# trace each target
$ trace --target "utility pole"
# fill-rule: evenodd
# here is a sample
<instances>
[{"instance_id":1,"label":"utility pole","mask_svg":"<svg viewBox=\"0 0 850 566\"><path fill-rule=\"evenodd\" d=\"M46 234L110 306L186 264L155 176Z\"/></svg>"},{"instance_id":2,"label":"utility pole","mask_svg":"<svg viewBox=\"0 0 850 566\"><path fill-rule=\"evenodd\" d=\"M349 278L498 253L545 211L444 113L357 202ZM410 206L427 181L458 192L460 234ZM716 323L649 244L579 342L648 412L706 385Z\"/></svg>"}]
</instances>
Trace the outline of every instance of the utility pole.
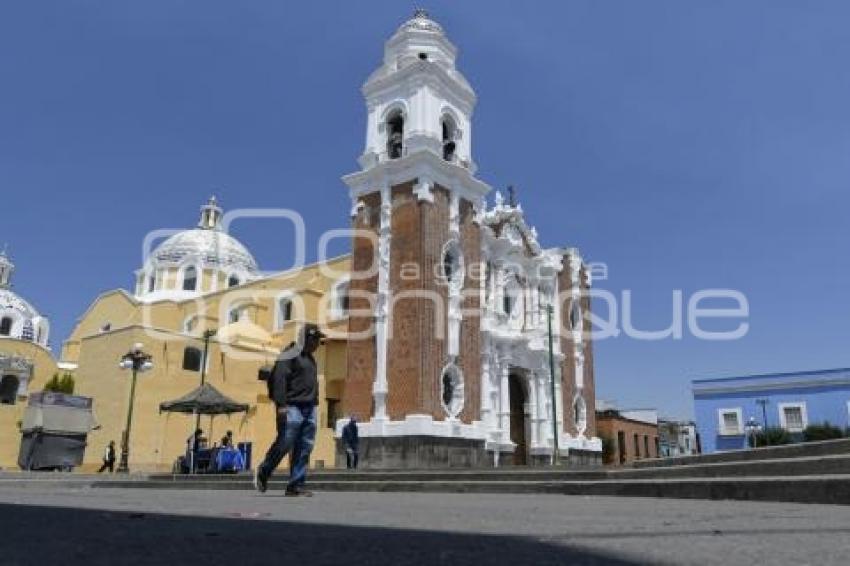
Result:
<instances>
[{"instance_id":1,"label":"utility pole","mask_svg":"<svg viewBox=\"0 0 850 566\"><path fill-rule=\"evenodd\" d=\"M209 349L209 343L211 338L216 335L216 330L212 329L208 329L203 332L204 346L203 356L201 364L201 380L200 384L202 387L205 383L207 364ZM200 428L200 413L196 413L195 431Z\"/></svg>"}]
</instances>

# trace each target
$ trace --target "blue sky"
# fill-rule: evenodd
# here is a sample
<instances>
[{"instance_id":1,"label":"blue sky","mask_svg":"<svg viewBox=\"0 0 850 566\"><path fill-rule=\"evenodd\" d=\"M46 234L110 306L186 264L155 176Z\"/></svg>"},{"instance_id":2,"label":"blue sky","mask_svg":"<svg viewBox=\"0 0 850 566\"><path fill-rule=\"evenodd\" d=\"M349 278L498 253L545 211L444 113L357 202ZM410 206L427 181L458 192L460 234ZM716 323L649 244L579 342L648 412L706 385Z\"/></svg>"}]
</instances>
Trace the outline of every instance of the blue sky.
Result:
<instances>
[{"instance_id":1,"label":"blue sky","mask_svg":"<svg viewBox=\"0 0 850 566\"><path fill-rule=\"evenodd\" d=\"M647 342L621 337L596 343L597 394L626 406L653 406L670 416L691 415L690 378L848 366L846 322L850 319L847 210L850 205L850 5L840 2L670 2L429 2L424 5L460 48L459 65L479 95L472 139L480 176L496 188L514 184L530 222L538 227L544 245L578 245L587 260L608 263L610 278L596 285L616 294L631 289L635 324L649 330L670 324L672 290L682 289L686 298L702 288L732 288L747 294L751 311L748 336L733 342L707 342L692 338ZM0 8L0 242L7 242L17 264L16 289L53 320L52 343L57 350L77 319L100 291L131 284L131 272L141 265L141 240L150 229L189 227L197 221L198 206L214 192L226 207L291 207L304 214L312 244L327 229L347 226L349 202L339 176L354 171L364 138L365 108L358 88L381 59L383 43L413 10L407 2L284 3L209 1L4 2ZM265 268L285 267L291 254L291 229L267 221L233 228Z\"/></svg>"}]
</instances>

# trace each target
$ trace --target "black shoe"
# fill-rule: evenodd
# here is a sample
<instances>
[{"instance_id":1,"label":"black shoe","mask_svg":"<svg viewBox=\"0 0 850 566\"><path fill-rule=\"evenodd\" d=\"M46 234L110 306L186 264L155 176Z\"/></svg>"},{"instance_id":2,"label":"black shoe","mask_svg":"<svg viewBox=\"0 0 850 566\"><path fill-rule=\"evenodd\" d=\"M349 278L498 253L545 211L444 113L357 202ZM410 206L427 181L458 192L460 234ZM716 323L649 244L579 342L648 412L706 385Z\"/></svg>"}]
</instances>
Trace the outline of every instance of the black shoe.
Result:
<instances>
[{"instance_id":1,"label":"black shoe","mask_svg":"<svg viewBox=\"0 0 850 566\"><path fill-rule=\"evenodd\" d=\"M254 477L254 486L256 490L260 493L266 493L268 485L268 478L264 475L259 467L255 470Z\"/></svg>"},{"instance_id":2,"label":"black shoe","mask_svg":"<svg viewBox=\"0 0 850 566\"><path fill-rule=\"evenodd\" d=\"M285 494L286 497L313 497L313 492L299 487L287 487Z\"/></svg>"}]
</instances>

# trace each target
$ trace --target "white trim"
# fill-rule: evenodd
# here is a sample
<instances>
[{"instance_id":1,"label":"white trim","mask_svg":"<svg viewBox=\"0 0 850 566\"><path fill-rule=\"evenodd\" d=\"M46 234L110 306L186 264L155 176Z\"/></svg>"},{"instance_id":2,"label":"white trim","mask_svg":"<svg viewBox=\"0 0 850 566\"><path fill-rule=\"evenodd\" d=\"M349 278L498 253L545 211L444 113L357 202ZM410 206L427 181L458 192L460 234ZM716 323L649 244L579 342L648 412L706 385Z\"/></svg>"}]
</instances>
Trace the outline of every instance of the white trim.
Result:
<instances>
[{"instance_id":1,"label":"white trim","mask_svg":"<svg viewBox=\"0 0 850 566\"><path fill-rule=\"evenodd\" d=\"M802 402L794 402L778 403L777 408L779 415L779 420L781 427L789 432L802 432L808 425L808 419L806 403L801 401ZM802 427L798 429L792 429L788 428L785 411L787 408L800 408Z\"/></svg>"},{"instance_id":2,"label":"white trim","mask_svg":"<svg viewBox=\"0 0 850 566\"><path fill-rule=\"evenodd\" d=\"M722 408L718 409L718 434L721 436L739 436L744 434L743 430L742 407L738 407L736 408ZM735 413L738 427L736 432L729 431L726 427L724 419L724 414Z\"/></svg>"}]
</instances>

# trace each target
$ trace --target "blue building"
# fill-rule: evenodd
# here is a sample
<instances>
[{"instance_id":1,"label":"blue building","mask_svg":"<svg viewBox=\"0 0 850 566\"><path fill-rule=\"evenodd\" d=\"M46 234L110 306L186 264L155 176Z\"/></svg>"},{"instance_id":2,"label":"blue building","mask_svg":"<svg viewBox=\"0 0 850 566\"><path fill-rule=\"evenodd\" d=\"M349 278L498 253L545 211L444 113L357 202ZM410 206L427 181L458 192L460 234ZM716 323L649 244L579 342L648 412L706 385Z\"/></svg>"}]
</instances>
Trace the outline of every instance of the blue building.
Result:
<instances>
[{"instance_id":1,"label":"blue building","mask_svg":"<svg viewBox=\"0 0 850 566\"><path fill-rule=\"evenodd\" d=\"M850 427L850 369L833 369L817 371L758 375L738 377L693 380L692 385L698 434L703 453L747 448L746 425L752 420L760 426L781 427L792 433L800 433L810 424L830 423L841 428Z\"/></svg>"}]
</instances>

